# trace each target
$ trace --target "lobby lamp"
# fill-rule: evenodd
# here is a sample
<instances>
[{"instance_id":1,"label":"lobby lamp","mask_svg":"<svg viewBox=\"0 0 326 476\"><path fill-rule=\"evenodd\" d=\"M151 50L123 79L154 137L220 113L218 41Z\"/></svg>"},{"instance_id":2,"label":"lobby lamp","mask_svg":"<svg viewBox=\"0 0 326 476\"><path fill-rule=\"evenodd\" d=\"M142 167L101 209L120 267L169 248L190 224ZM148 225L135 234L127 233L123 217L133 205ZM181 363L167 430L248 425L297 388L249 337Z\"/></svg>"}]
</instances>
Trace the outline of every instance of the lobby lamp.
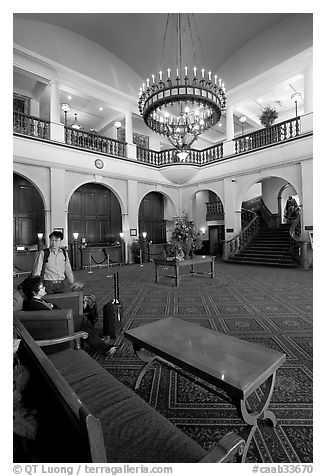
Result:
<instances>
[{"instance_id":1,"label":"lobby lamp","mask_svg":"<svg viewBox=\"0 0 326 476\"><path fill-rule=\"evenodd\" d=\"M185 162L190 153L192 143L204 132L215 125L219 120L226 106L225 86L215 73L213 76L211 71L205 72L204 67L200 70L195 66L188 66L183 57L182 53L187 52L187 57L196 59L195 51L189 52L189 45L201 44L197 31L194 14L168 14L161 52L161 69L158 74L151 74L142 85L139 90L138 109L145 123L152 131L166 137L175 149L180 162ZM177 65L175 73L168 67L165 75L162 70L164 51L166 52L165 59ZM166 39L174 46L170 47L166 46ZM203 63L202 59L197 58L198 64ZM198 41L193 42L197 32Z\"/></svg>"},{"instance_id":2,"label":"lobby lamp","mask_svg":"<svg viewBox=\"0 0 326 476\"><path fill-rule=\"evenodd\" d=\"M39 232L41 233L37 233L38 243L38 251L42 250L43 248L43 233Z\"/></svg>"},{"instance_id":3,"label":"lobby lamp","mask_svg":"<svg viewBox=\"0 0 326 476\"><path fill-rule=\"evenodd\" d=\"M119 128L120 129L122 125L120 121L116 121L114 122L114 126L116 129L116 137L118 141L119 137L118 139Z\"/></svg>"},{"instance_id":4,"label":"lobby lamp","mask_svg":"<svg viewBox=\"0 0 326 476\"><path fill-rule=\"evenodd\" d=\"M124 245L124 234L125 233L121 232L119 234L121 242L121 264L125 263L124 262L124 252L125 254Z\"/></svg>"},{"instance_id":5,"label":"lobby lamp","mask_svg":"<svg viewBox=\"0 0 326 476\"><path fill-rule=\"evenodd\" d=\"M62 111L63 109L64 115L64 123L66 127L67 125L67 115L68 111L72 108L71 107L68 103L62 103L60 107L61 109Z\"/></svg>"},{"instance_id":6,"label":"lobby lamp","mask_svg":"<svg viewBox=\"0 0 326 476\"><path fill-rule=\"evenodd\" d=\"M291 100L294 101L295 105L295 117L298 117L298 101L303 99L301 93L296 91L291 96Z\"/></svg>"},{"instance_id":7,"label":"lobby lamp","mask_svg":"<svg viewBox=\"0 0 326 476\"><path fill-rule=\"evenodd\" d=\"M239 119L239 120L241 124L242 131L241 135L243 135L244 132L243 127L244 122L246 122L247 118L245 115L241 115Z\"/></svg>"},{"instance_id":8,"label":"lobby lamp","mask_svg":"<svg viewBox=\"0 0 326 476\"><path fill-rule=\"evenodd\" d=\"M73 130L77 130L81 129L81 127L77 120L77 113L75 113L75 117L74 121L71 125L71 128L75 129Z\"/></svg>"},{"instance_id":9,"label":"lobby lamp","mask_svg":"<svg viewBox=\"0 0 326 476\"><path fill-rule=\"evenodd\" d=\"M73 246L73 268L76 269L77 269L77 263L78 245L78 241L79 233L77 232L73 232L73 237L74 241Z\"/></svg>"}]
</instances>

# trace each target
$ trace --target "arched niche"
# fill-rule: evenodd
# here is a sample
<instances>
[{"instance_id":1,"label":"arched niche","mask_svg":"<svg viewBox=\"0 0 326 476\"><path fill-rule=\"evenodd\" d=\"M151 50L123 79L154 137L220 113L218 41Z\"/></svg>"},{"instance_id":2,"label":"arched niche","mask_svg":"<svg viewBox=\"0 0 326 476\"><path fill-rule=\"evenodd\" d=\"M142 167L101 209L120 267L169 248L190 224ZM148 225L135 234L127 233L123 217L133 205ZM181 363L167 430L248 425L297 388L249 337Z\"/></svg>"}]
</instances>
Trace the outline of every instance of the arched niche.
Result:
<instances>
[{"instance_id":1,"label":"arched niche","mask_svg":"<svg viewBox=\"0 0 326 476\"><path fill-rule=\"evenodd\" d=\"M19 174L15 173L13 175L13 242L15 249L17 246L26 247L37 247L38 240L37 235L39 233L45 233L45 224L44 205L42 197L35 185L31 181Z\"/></svg>"},{"instance_id":2,"label":"arched niche","mask_svg":"<svg viewBox=\"0 0 326 476\"><path fill-rule=\"evenodd\" d=\"M166 243L166 228L164 216L165 204L165 198L163 193L153 191L146 194L141 201L139 207L138 219L139 235L141 236L143 232L147 233L146 239L154 243Z\"/></svg>"},{"instance_id":3,"label":"arched niche","mask_svg":"<svg viewBox=\"0 0 326 476\"><path fill-rule=\"evenodd\" d=\"M80 238L85 238L86 242L89 246L101 246L112 245L121 239L119 234L122 230L122 225L121 208L118 200L114 193L108 188L101 184L95 183L86 183L77 188L70 198L68 209L68 239L69 243L73 243L73 233L78 233Z\"/></svg>"}]
</instances>

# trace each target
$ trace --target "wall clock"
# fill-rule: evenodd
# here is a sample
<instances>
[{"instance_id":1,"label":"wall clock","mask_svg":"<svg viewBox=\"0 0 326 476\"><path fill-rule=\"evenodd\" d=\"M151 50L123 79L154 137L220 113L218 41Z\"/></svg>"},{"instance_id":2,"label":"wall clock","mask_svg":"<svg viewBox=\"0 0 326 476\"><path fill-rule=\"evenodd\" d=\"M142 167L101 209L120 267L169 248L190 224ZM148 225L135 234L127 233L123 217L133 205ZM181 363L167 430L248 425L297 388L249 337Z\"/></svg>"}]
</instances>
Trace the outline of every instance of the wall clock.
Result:
<instances>
[{"instance_id":1,"label":"wall clock","mask_svg":"<svg viewBox=\"0 0 326 476\"><path fill-rule=\"evenodd\" d=\"M104 164L102 160L100 159L96 159L95 161L95 165L98 169L102 169L104 166Z\"/></svg>"}]
</instances>

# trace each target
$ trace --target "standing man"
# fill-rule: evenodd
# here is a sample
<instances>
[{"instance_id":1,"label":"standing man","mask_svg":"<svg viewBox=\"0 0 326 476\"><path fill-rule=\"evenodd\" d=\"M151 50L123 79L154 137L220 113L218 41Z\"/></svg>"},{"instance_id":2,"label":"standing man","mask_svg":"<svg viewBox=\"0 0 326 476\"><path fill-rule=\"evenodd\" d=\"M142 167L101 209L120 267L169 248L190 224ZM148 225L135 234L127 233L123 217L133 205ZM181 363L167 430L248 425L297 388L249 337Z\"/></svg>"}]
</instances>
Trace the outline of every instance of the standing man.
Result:
<instances>
[{"instance_id":1,"label":"standing man","mask_svg":"<svg viewBox=\"0 0 326 476\"><path fill-rule=\"evenodd\" d=\"M72 290L82 289L82 283L74 281L74 278L67 251L61 247L61 242L63 238L63 233L59 231L54 231L49 235L50 243L50 247L43 250L39 251L35 259L32 275L35 276L40 276L43 281L46 291L49 294L65 292L65 278L70 285Z\"/></svg>"}]
</instances>

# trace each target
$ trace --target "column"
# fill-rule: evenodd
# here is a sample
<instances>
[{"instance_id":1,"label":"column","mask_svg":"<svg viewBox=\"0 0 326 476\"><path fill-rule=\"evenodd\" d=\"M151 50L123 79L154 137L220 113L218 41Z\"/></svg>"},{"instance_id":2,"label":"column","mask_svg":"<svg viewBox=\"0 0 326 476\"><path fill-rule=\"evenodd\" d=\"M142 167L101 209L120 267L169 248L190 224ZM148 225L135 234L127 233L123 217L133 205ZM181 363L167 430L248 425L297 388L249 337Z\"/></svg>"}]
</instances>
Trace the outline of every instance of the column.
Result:
<instances>
[{"instance_id":1,"label":"column","mask_svg":"<svg viewBox=\"0 0 326 476\"><path fill-rule=\"evenodd\" d=\"M49 85L50 89L50 136L51 140L59 141L60 142L64 142L64 125L60 123L60 97L59 90L58 81L50 81Z\"/></svg>"},{"instance_id":2,"label":"column","mask_svg":"<svg viewBox=\"0 0 326 476\"><path fill-rule=\"evenodd\" d=\"M127 143L127 157L131 159L137 160L137 155L136 146L133 142L133 129L132 118L132 114L129 110L125 115L125 128L126 134L125 139Z\"/></svg>"},{"instance_id":3,"label":"column","mask_svg":"<svg viewBox=\"0 0 326 476\"><path fill-rule=\"evenodd\" d=\"M126 240L126 246L128 246L128 253L126 253L126 260L128 256L128 262L133 262L133 256L131 256L131 245L136 238L137 240L139 235L138 230L138 182L134 180L128 180L128 208L129 228L126 232L125 238ZM130 229L137 229L137 236L130 236Z\"/></svg>"},{"instance_id":4,"label":"column","mask_svg":"<svg viewBox=\"0 0 326 476\"><path fill-rule=\"evenodd\" d=\"M227 107L226 116L226 140L223 145L223 152L224 156L234 155L234 140L233 142L234 134L234 125L233 114L234 110L233 106L229 106Z\"/></svg>"},{"instance_id":5,"label":"column","mask_svg":"<svg viewBox=\"0 0 326 476\"><path fill-rule=\"evenodd\" d=\"M56 227L64 229L64 244L67 245L68 243L67 235L68 231L67 226L67 212L65 204L65 195L64 191L65 187L65 170L50 168L50 178L51 200L51 231Z\"/></svg>"},{"instance_id":6,"label":"column","mask_svg":"<svg viewBox=\"0 0 326 476\"><path fill-rule=\"evenodd\" d=\"M232 140L234 137L234 125L233 114L234 110L233 106L229 106L228 108L227 106L226 117L226 140Z\"/></svg>"},{"instance_id":7,"label":"column","mask_svg":"<svg viewBox=\"0 0 326 476\"><path fill-rule=\"evenodd\" d=\"M313 112L313 71L311 67L308 68L304 70L304 113L306 114L312 112Z\"/></svg>"}]
</instances>

